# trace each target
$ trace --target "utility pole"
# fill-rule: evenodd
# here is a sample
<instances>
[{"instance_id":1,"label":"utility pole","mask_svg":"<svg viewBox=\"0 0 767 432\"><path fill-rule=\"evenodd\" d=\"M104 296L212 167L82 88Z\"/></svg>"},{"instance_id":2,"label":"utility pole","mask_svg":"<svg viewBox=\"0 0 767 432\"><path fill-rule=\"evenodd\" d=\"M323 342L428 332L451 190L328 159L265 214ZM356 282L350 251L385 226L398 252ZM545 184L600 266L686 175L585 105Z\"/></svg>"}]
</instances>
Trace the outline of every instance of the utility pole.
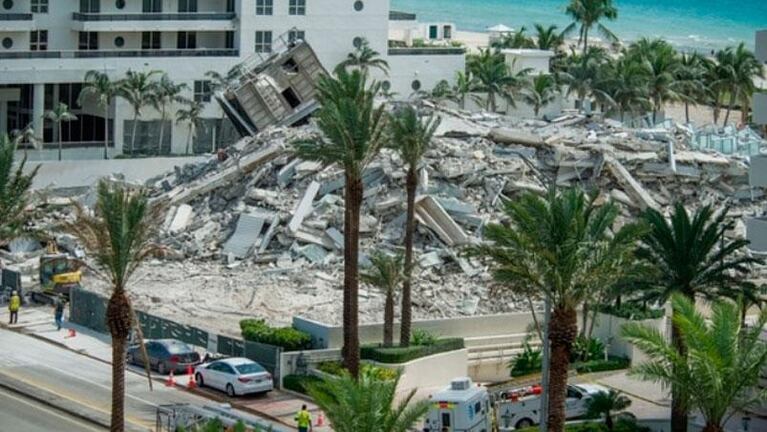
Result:
<instances>
[{"instance_id":1,"label":"utility pole","mask_svg":"<svg viewBox=\"0 0 767 432\"><path fill-rule=\"evenodd\" d=\"M551 316L551 304L550 299L546 298L545 303L545 310L543 328L543 338L542 345L543 349L542 362L542 389L539 424L540 432L548 432L549 397L549 380L550 358L550 347L548 338L549 332L549 324Z\"/></svg>"}]
</instances>

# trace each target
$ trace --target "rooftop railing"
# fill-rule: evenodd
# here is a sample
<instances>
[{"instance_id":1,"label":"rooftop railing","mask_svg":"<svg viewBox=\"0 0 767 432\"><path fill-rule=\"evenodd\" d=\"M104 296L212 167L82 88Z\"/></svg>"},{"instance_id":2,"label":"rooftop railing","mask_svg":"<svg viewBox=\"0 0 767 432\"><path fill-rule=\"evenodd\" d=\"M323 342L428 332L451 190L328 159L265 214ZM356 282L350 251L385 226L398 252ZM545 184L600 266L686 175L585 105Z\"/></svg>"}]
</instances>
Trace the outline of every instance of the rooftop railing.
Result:
<instances>
[{"instance_id":1,"label":"rooftop railing","mask_svg":"<svg viewBox=\"0 0 767 432\"><path fill-rule=\"evenodd\" d=\"M73 20L78 21L96 22L101 21L188 21L211 20L231 20L237 17L235 12L199 12L177 13L138 13L116 14L87 13L73 12Z\"/></svg>"},{"instance_id":2,"label":"rooftop railing","mask_svg":"<svg viewBox=\"0 0 767 432\"><path fill-rule=\"evenodd\" d=\"M119 50L65 51L0 51L0 59L37 59L41 58L45 59L50 58L64 59L71 58L96 58L119 57L235 57L239 56L239 50L235 49L159 49L157 50Z\"/></svg>"},{"instance_id":3,"label":"rooftop railing","mask_svg":"<svg viewBox=\"0 0 767 432\"><path fill-rule=\"evenodd\" d=\"M465 49L461 47L403 47L399 48L388 48L388 55L392 56L395 55L460 55L465 54Z\"/></svg>"},{"instance_id":4,"label":"rooftop railing","mask_svg":"<svg viewBox=\"0 0 767 432\"><path fill-rule=\"evenodd\" d=\"M29 13L0 13L0 21L29 21L33 20L33 14Z\"/></svg>"}]
</instances>

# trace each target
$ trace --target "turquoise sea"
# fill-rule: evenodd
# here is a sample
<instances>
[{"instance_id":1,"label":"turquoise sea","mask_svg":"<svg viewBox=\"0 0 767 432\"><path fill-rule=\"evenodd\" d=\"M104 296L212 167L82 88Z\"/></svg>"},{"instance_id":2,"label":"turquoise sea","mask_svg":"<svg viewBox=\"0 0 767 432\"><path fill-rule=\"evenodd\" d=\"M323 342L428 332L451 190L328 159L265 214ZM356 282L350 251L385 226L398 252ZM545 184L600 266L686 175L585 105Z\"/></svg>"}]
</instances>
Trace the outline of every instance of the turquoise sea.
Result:
<instances>
[{"instance_id":1,"label":"turquoise sea","mask_svg":"<svg viewBox=\"0 0 767 432\"><path fill-rule=\"evenodd\" d=\"M753 48L755 30L767 29L767 0L619 0L614 2L620 12L616 21L605 24L623 40L633 40L643 36L664 38L681 48L712 49L734 44L742 41ZM533 23L555 24L562 28L569 24L569 18L563 13L567 0L391 0L391 9L417 13L421 21L443 20L455 23L459 30L481 31L488 27L501 23L516 29L524 25L530 28Z\"/></svg>"}]
</instances>

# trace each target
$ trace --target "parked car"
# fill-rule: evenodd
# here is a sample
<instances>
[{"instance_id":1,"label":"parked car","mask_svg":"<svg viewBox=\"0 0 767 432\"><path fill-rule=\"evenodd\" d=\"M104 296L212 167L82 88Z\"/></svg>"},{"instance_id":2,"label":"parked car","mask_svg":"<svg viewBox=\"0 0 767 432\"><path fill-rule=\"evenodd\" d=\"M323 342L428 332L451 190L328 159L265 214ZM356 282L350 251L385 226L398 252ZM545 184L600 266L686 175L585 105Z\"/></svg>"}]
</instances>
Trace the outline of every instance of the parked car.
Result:
<instances>
[{"instance_id":1,"label":"parked car","mask_svg":"<svg viewBox=\"0 0 767 432\"><path fill-rule=\"evenodd\" d=\"M207 386L225 391L230 397L254 393L266 393L272 390L274 386L272 376L259 364L247 358L227 358L200 365L195 369L195 379L199 387Z\"/></svg>"},{"instance_id":2,"label":"parked car","mask_svg":"<svg viewBox=\"0 0 767 432\"><path fill-rule=\"evenodd\" d=\"M150 365L150 367L162 375L168 374L171 370L175 373L186 373L189 367L193 368L201 363L200 355L192 347L185 343L174 339L161 339L159 340L146 340L145 344ZM141 352L140 345L130 347L127 353L127 359L129 363L144 366L144 358Z\"/></svg>"}]
</instances>

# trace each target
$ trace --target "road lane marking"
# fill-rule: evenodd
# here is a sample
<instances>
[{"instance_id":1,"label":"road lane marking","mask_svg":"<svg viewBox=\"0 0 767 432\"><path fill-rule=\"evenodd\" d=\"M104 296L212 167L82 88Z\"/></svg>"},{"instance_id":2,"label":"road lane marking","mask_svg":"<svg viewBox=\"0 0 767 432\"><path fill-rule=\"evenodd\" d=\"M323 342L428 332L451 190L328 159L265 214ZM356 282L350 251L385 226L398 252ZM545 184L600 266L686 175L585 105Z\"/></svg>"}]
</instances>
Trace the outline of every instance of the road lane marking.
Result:
<instances>
[{"instance_id":1,"label":"road lane marking","mask_svg":"<svg viewBox=\"0 0 767 432\"><path fill-rule=\"evenodd\" d=\"M49 414L56 417L67 421L78 427L85 426L88 430L98 432L99 432L105 429L96 429L89 425L89 424L64 415L58 412L48 408L43 405L33 403L8 391L2 392L2 396L12 399L18 402Z\"/></svg>"}]
</instances>

